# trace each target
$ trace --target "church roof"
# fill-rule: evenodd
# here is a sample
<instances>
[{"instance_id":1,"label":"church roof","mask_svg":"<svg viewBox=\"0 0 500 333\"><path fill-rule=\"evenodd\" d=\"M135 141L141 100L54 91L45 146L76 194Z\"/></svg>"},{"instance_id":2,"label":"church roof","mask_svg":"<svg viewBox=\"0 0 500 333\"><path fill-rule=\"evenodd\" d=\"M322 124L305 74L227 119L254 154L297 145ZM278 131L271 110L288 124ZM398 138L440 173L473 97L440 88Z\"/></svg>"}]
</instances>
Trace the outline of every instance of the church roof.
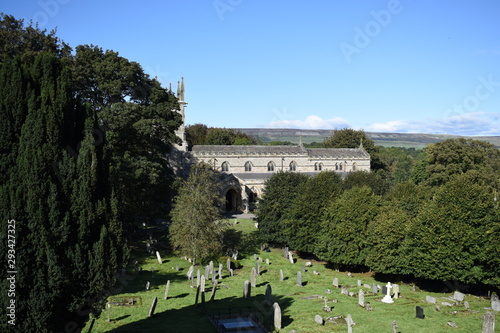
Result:
<instances>
[{"instance_id":1,"label":"church roof","mask_svg":"<svg viewBox=\"0 0 500 333\"><path fill-rule=\"evenodd\" d=\"M243 155L248 156L271 155L299 155L319 158L323 157L342 158L371 158L364 148L311 148L307 149L300 145L196 145L192 147L192 153L199 156L206 155Z\"/></svg>"}]
</instances>

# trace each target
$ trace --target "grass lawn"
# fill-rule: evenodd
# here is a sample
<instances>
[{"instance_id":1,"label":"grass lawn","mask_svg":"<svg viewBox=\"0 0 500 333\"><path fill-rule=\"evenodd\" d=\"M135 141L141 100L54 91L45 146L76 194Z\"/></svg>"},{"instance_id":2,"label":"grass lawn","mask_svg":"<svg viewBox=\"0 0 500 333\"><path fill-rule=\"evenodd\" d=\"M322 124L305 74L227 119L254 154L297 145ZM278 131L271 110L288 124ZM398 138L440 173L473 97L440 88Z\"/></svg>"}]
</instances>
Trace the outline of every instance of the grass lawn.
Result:
<instances>
[{"instance_id":1,"label":"grass lawn","mask_svg":"<svg viewBox=\"0 0 500 333\"><path fill-rule=\"evenodd\" d=\"M234 271L234 276L230 277L224 261L223 279L219 280L214 302L209 301L212 285L207 281L205 312L200 304L195 306L196 289L191 287L185 275L191 264L187 261L172 255L162 257L163 264L159 264L156 257L147 254L145 250L134 252L132 262L138 260L143 270L135 274L133 264L127 268L127 274L117 285L117 294L110 297L110 322L106 322L107 314L106 308L92 326L92 332L201 332L205 333L216 332L208 320L207 313L215 313L228 308L239 309L250 306L264 319L270 318L272 314L271 308L264 303L266 284L271 284L273 301L279 303L282 311L282 332L288 332L293 329L299 332L347 332L347 325L328 322L323 326L313 321L316 314L324 318L351 315L355 323L353 332L392 332L392 322L396 320L399 332L434 332L481 332L482 317L491 302L469 294L464 299L470 303L470 310L466 310L463 305L451 306L441 305L442 301L452 303L447 297L452 297L452 292L442 294L416 290L411 292L411 286L400 283L400 298L389 304L380 302L384 295L371 295L371 289L357 286L359 279L364 284L384 285L389 281L375 281L370 273L354 274L350 278L346 272L337 272L325 267L325 263L312 261L312 265L302 275L303 287L297 286L297 273L308 260L299 257L294 265L283 258L283 250L274 248L269 252L257 252L257 256L263 258L261 265L261 275L257 277L257 287L251 289L251 299L243 299L243 282L250 279L250 272L255 263L253 255L241 258L242 268ZM340 285L349 285L349 291L358 293L360 288L366 292L365 301L372 305L374 311L368 311L358 306L358 297L351 297L341 294L340 290L331 285L336 276ZM252 220L239 220L238 224L232 226L238 231L249 233L256 231ZM154 296L158 298L154 318L147 318ZM436 310L435 305L425 302L426 295L437 297L440 311ZM424 307L425 319L416 319L415 310L416 305ZM323 312L324 300L314 296L326 296L332 312ZM133 306L118 305L122 298L136 300ZM166 280L171 280L168 300L164 299ZM279 282L280 268L284 273L285 281ZM449 321L454 322L459 328L448 326ZM151 286L149 291L144 290L148 280ZM195 270L200 269L203 275L204 268L198 265ZM89 332L90 322L83 331ZM175 270L176 265L180 266L180 271ZM270 260L270 265L266 265L266 259ZM327 288L331 290L331 294L326 293Z\"/></svg>"}]
</instances>

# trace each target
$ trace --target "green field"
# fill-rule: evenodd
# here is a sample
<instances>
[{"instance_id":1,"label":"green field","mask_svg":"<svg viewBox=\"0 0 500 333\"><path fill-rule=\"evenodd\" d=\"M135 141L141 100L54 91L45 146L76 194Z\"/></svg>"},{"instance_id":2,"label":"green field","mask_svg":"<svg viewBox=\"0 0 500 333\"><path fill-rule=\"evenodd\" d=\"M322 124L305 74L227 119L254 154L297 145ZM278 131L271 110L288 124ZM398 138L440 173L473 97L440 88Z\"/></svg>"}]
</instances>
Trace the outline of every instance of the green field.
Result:
<instances>
[{"instance_id":1,"label":"green field","mask_svg":"<svg viewBox=\"0 0 500 333\"><path fill-rule=\"evenodd\" d=\"M234 276L230 278L225 261L223 279L219 280L214 302L209 302L212 285L207 281L205 310L201 305L195 306L196 289L191 288L186 273L191 264L187 261L173 255L162 255L163 264L159 264L156 258L146 253L144 243L133 252L132 262L138 259L142 272L134 273L133 265L127 267L126 276L116 285L118 293L110 297L109 301L114 302L110 308L110 322L106 322L107 310L103 311L100 318L95 320L91 332L217 332L210 323L207 314L227 311L230 306L234 311L250 307L265 320L271 316L271 308L264 303L266 285L271 284L274 302L280 303L283 316L283 333L294 329L298 332L347 332L347 325L343 323L336 324L326 321L324 327L314 321L314 316L319 315L324 318L351 315L356 324L353 328L353 332L392 332L392 322L396 320L399 332L480 332L483 315L490 304L489 300L467 294L465 300L470 303L470 310L466 310L462 304L450 307L440 302L452 302L445 297L451 297L454 293L433 293L419 290L411 291L411 286L394 280L390 282L400 284L400 298L389 304L381 302L383 294L366 295L364 300L372 305L374 311L368 311L358 306L358 298L341 295L340 290L332 286L333 277L337 277L340 285L349 285L349 291L356 292L362 289L367 293L370 289L356 286L359 279L364 284L384 285L389 281L375 281L370 273L353 273L350 278L346 272L338 272L325 267L325 263L299 258L294 265L283 258L283 250L275 249L255 253L265 261L261 265L261 275L257 277L257 287L251 290L252 297L248 300L243 298L243 283L249 279L251 268L255 266L254 256L250 254L240 260L243 267L234 271ZM251 220L239 220L238 224L233 226L236 232L251 233L256 230ZM302 276L303 287L296 286L296 276L307 260L313 263ZM154 317L148 318L151 303L155 296L159 298ZM437 297L440 311L436 310L435 305L425 302L426 295ZM416 318L414 308L418 305L424 308L425 319ZM324 300L316 296L326 296L332 312L323 312ZM167 280L171 282L168 300L163 299ZM123 300L133 299L137 302L132 306L118 305ZM284 271L285 281L279 282L279 269ZM148 280L151 284L150 291L144 291ZM453 322L459 327L454 329L446 323ZM88 333L90 324L82 331ZM270 265L266 265L266 259L270 259ZM197 266L201 270L203 275L204 267ZM331 294L326 293L327 288L331 290ZM181 268L176 272L175 265Z\"/></svg>"}]
</instances>

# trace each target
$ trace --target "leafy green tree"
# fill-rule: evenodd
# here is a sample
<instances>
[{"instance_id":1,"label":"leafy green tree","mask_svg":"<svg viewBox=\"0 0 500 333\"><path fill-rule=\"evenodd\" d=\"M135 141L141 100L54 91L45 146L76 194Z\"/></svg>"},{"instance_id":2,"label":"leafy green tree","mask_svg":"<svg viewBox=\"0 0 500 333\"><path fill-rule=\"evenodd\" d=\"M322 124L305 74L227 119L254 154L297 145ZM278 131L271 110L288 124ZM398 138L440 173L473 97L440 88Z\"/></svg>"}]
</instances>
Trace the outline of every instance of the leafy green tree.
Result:
<instances>
[{"instance_id":1,"label":"leafy green tree","mask_svg":"<svg viewBox=\"0 0 500 333\"><path fill-rule=\"evenodd\" d=\"M294 249L305 252L314 253L315 245L317 239L322 232L320 223L324 207L339 197L342 191L342 181L339 175L332 171L324 171L313 177L309 178L306 182L302 184L298 190L298 194L292 203L284 219L286 237L290 246Z\"/></svg>"},{"instance_id":2,"label":"leafy green tree","mask_svg":"<svg viewBox=\"0 0 500 333\"><path fill-rule=\"evenodd\" d=\"M413 224L403 248L403 253L410 264L404 272L423 278L441 280L452 280L467 283L487 283L499 286L499 271L500 235L498 225L499 218L498 203L495 199L495 190L481 178L478 172L472 170L465 173L452 176L447 183L436 190L432 200L422 207Z\"/></svg>"},{"instance_id":3,"label":"leafy green tree","mask_svg":"<svg viewBox=\"0 0 500 333\"><path fill-rule=\"evenodd\" d=\"M300 173L288 172L279 171L266 180L264 190L261 198L258 203L257 215L256 219L259 224L259 232L263 240L270 243L279 244L287 244L288 241L285 230L286 226L284 220L295 199L299 195L299 190L304 183L308 180L308 176Z\"/></svg>"},{"instance_id":4,"label":"leafy green tree","mask_svg":"<svg viewBox=\"0 0 500 333\"><path fill-rule=\"evenodd\" d=\"M173 210L171 211L172 221L169 232L172 245L183 254L195 260L206 261L218 257L221 253L223 246L223 242L224 232L227 226L222 220L219 210L219 208L222 203L222 198L219 189L219 181L218 174L206 164L199 164L192 166L190 174L188 178L180 188L178 196L175 199L175 204Z\"/></svg>"},{"instance_id":5,"label":"leafy green tree","mask_svg":"<svg viewBox=\"0 0 500 333\"><path fill-rule=\"evenodd\" d=\"M390 180L386 178L386 173L380 170L376 172L372 172L360 171L350 172L345 179L343 185L343 189L350 189L354 187L359 187L366 186L370 187L373 192L377 195L382 195L386 193L390 188L391 184Z\"/></svg>"},{"instance_id":6,"label":"leafy green tree","mask_svg":"<svg viewBox=\"0 0 500 333\"><path fill-rule=\"evenodd\" d=\"M190 125L186 126L185 129L187 140L189 146L197 145L201 145L205 144L206 138L209 130L207 126L203 124L199 124Z\"/></svg>"},{"instance_id":7,"label":"leafy green tree","mask_svg":"<svg viewBox=\"0 0 500 333\"><path fill-rule=\"evenodd\" d=\"M426 150L426 158L427 166L426 171L429 176L427 183L431 185L441 185L447 182L452 175L464 173L470 170L480 170L484 173L493 173L498 174L500 171L500 150L493 145L483 141L460 138L458 139L450 139L434 144L429 145Z\"/></svg>"},{"instance_id":8,"label":"leafy green tree","mask_svg":"<svg viewBox=\"0 0 500 333\"><path fill-rule=\"evenodd\" d=\"M381 147L379 150L379 157L382 163L390 173L392 182L395 183L401 183L410 180L413 173L415 163L416 163L425 157L423 150L417 150L413 148L409 148L393 147L389 148L385 147Z\"/></svg>"},{"instance_id":9,"label":"leafy green tree","mask_svg":"<svg viewBox=\"0 0 500 333\"><path fill-rule=\"evenodd\" d=\"M367 234L367 226L379 214L380 197L376 196L369 187L354 187L350 190L346 190L336 201L332 201L325 209L322 221L320 237L315 250L316 255L322 259L335 263L347 265L364 266L366 257L370 250Z\"/></svg>"}]
</instances>

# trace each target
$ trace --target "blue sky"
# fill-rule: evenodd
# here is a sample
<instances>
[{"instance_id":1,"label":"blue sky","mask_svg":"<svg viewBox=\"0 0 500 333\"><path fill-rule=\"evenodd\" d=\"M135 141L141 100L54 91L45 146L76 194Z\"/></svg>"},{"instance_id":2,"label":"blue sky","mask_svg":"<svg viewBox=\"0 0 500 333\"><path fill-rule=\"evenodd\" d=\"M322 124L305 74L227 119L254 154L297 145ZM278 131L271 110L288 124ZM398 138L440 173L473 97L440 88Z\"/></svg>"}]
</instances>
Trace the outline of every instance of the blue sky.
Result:
<instances>
[{"instance_id":1,"label":"blue sky","mask_svg":"<svg viewBox=\"0 0 500 333\"><path fill-rule=\"evenodd\" d=\"M439 133L461 135L500 135L500 0L455 1L395 0L374 1L320 0L309 1L217 0L110 1L44 0L35 1L19 0L1 4L0 11L18 18L32 19L48 30L57 27L59 36L73 47L82 44L92 44L119 52L121 56L140 63L148 74L156 77L166 86L185 77L187 107L186 120L187 124L202 123L211 126L234 128L268 127L330 129L348 127L373 132Z\"/></svg>"}]
</instances>

